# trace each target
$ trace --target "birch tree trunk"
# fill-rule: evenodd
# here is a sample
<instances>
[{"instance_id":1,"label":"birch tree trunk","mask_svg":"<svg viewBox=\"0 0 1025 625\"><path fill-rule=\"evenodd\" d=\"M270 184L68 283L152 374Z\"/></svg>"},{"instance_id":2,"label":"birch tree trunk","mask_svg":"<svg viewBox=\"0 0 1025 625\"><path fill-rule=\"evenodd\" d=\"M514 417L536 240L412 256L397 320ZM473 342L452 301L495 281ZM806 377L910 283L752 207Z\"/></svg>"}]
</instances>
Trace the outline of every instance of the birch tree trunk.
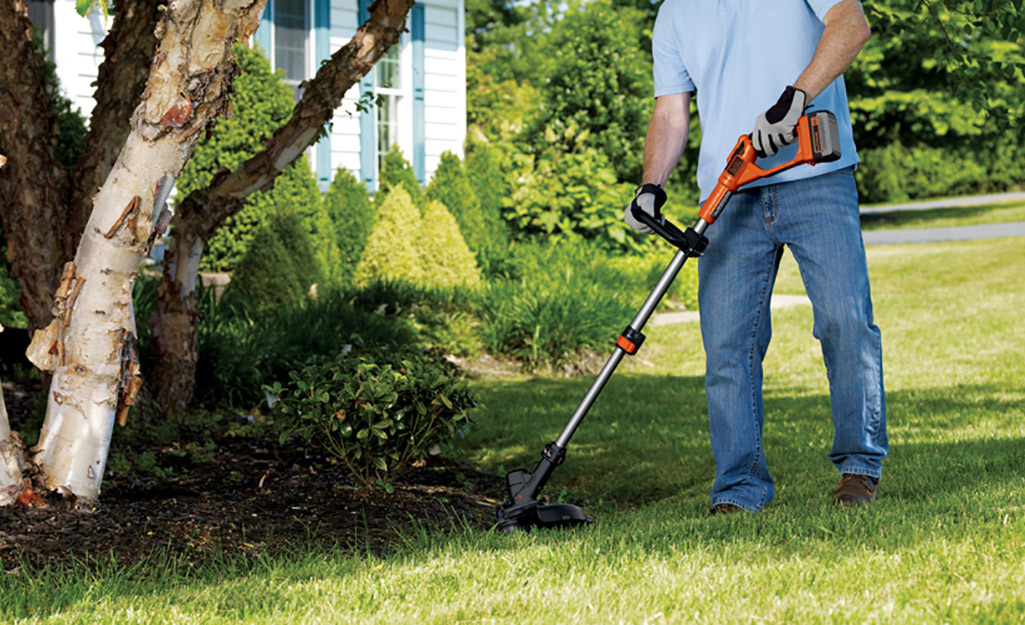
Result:
<instances>
[{"instance_id":1,"label":"birch tree trunk","mask_svg":"<svg viewBox=\"0 0 1025 625\"><path fill-rule=\"evenodd\" d=\"M129 135L96 199L73 261L66 264L55 296L54 321L34 335L28 356L39 368L53 372L45 420L33 460L50 489L90 501L98 496L114 421L124 416L142 385L134 345L135 322L132 307L132 289L143 257L170 217L164 202L203 129L229 106L230 81L236 71L231 50L232 43L255 32L266 0L170 0L156 29L157 47L143 97L132 116Z\"/></svg>"},{"instance_id":2,"label":"birch tree trunk","mask_svg":"<svg viewBox=\"0 0 1025 625\"><path fill-rule=\"evenodd\" d=\"M14 502L19 492L22 481L22 474L23 452L20 439L10 429L7 411L2 390L0 390L0 506L10 505ZM0 168L5 160L0 154ZM0 331L4 330L0 325Z\"/></svg>"},{"instance_id":3,"label":"birch tree trunk","mask_svg":"<svg viewBox=\"0 0 1025 625\"><path fill-rule=\"evenodd\" d=\"M192 398L198 355L197 299L196 288L199 259L207 242L229 217L241 210L247 197L255 191L271 189L279 174L319 138L321 130L330 120L348 90L360 80L399 38L414 0L376 0L369 8L369 17L347 44L335 52L304 87L304 92L291 117L268 141L266 148L231 172L218 173L207 187L190 193L179 205L172 223L172 237L165 257L163 281L159 288L156 312L150 321L157 344L157 361L152 382L158 403L168 416L180 414Z\"/></svg>"}]
</instances>

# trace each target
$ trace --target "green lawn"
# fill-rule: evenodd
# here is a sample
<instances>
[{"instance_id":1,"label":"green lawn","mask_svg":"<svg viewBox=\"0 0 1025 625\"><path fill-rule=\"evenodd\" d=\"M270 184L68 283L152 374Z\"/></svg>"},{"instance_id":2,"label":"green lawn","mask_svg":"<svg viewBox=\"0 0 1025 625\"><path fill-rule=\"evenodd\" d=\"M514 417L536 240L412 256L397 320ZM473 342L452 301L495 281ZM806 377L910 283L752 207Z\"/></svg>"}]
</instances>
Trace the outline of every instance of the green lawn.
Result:
<instances>
[{"instance_id":1,"label":"green lawn","mask_svg":"<svg viewBox=\"0 0 1025 625\"><path fill-rule=\"evenodd\" d=\"M989 224L1025 221L1025 203L1005 203L979 206L942 208L921 210L898 211L861 215L862 230L931 228Z\"/></svg>"},{"instance_id":2,"label":"green lawn","mask_svg":"<svg viewBox=\"0 0 1025 625\"><path fill-rule=\"evenodd\" d=\"M777 485L777 498L761 513L729 517L706 517L712 472L701 378L704 366L697 323L653 328L643 349L610 384L572 442L567 462L556 473L546 492L587 506L598 522L584 530L502 536L459 529L447 535L411 535L393 557L347 557L331 552L188 571L157 561L128 572L112 567L63 573L41 572L0 577L0 621L23 623L754 623L1020 623L1025 617L1025 356L1021 340L1025 261L1020 238L982 241L868 248L877 320L883 332L891 454L884 466L880 501L859 510L837 509L828 500L838 476L826 457L831 437L826 379L807 306L774 312L775 337L766 361L766 451ZM486 380L475 384L487 408L461 449L472 459L497 471L534 463L543 443L555 437L588 385L589 379ZM790 260L782 266L778 291L796 293L801 287Z\"/></svg>"}]
</instances>

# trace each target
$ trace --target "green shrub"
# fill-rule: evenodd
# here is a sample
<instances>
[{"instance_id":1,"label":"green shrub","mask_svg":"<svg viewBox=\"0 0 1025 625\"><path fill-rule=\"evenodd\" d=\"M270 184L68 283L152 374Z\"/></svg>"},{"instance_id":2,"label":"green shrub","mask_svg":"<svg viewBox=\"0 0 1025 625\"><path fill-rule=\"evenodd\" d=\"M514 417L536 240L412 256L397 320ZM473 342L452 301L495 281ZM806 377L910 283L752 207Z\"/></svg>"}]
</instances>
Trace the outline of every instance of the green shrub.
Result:
<instances>
[{"instance_id":1,"label":"green shrub","mask_svg":"<svg viewBox=\"0 0 1025 625\"><path fill-rule=\"evenodd\" d=\"M220 119L208 137L200 140L182 173L176 181L176 192L179 199L186 197L190 192L208 186L215 172L221 169L232 170L263 149L265 140L290 117L294 102L291 91L271 69L264 52L240 44L233 47L241 73L233 80L232 117ZM257 192L248 200L245 208L225 224L209 242L201 263L201 271L231 271L241 258L257 224L261 222L269 205L275 204L264 199L267 194Z\"/></svg>"},{"instance_id":2,"label":"green shrub","mask_svg":"<svg viewBox=\"0 0 1025 625\"><path fill-rule=\"evenodd\" d=\"M897 142L884 147L859 153L861 161L856 177L860 197L863 202L883 202L954 195L989 190L986 168L971 154L961 154L947 150L922 146L906 148Z\"/></svg>"},{"instance_id":3,"label":"green shrub","mask_svg":"<svg viewBox=\"0 0 1025 625\"><path fill-rule=\"evenodd\" d=\"M596 242L605 250L643 250L648 244L642 237L626 226L621 215L633 192L634 184L617 183L615 174L601 150L583 145L583 140L575 140L579 145L572 149L565 145L558 145L559 138L550 134L552 145L538 156L522 158L518 186L504 202L504 216L522 238L543 236L546 240L557 240L583 238Z\"/></svg>"},{"instance_id":4,"label":"green shrub","mask_svg":"<svg viewBox=\"0 0 1025 625\"><path fill-rule=\"evenodd\" d=\"M425 458L430 448L451 438L458 428L469 421L468 412L474 405L474 398L458 376L458 370L439 354L412 349L344 352L332 360L312 364L289 373L290 382L285 386L275 385L271 390L280 398L273 408L286 427L282 438L296 434L309 445L320 445L348 468L362 486L387 485L409 464Z\"/></svg>"},{"instance_id":5,"label":"green shrub","mask_svg":"<svg viewBox=\"0 0 1025 625\"><path fill-rule=\"evenodd\" d=\"M333 224L335 242L339 250L339 265L337 270L340 285L347 285L351 282L374 223L375 213L365 186L348 170L338 169L328 191L324 197L324 205Z\"/></svg>"},{"instance_id":6,"label":"green shrub","mask_svg":"<svg viewBox=\"0 0 1025 625\"><path fill-rule=\"evenodd\" d=\"M423 275L416 239L420 236L421 220L419 211L402 185L392 188L379 207L376 221L354 275L354 285L363 286L377 280L404 280L419 284Z\"/></svg>"},{"instance_id":7,"label":"green shrub","mask_svg":"<svg viewBox=\"0 0 1025 625\"><path fill-rule=\"evenodd\" d=\"M479 298L476 292L458 288L435 288L412 284L405 281L396 280L392 281L376 281L349 294L347 301L357 310L382 318L405 322L417 333L416 341L425 346L460 356L470 356L478 354L481 350L476 331L477 322L474 313L477 307Z\"/></svg>"},{"instance_id":8,"label":"green shrub","mask_svg":"<svg viewBox=\"0 0 1025 625\"><path fill-rule=\"evenodd\" d=\"M269 62L262 51L237 45L234 49L241 72L233 81L233 117L220 120L208 137L198 144L176 184L177 198L183 198L192 191L207 186L219 169L232 170L263 149L266 139L290 117L294 104L291 89L282 82L280 74L271 71ZM329 217L323 206L317 184L306 159L302 157L278 176L272 190L252 194L241 211L227 220L208 243L200 265L202 271L232 272L245 253L257 227L271 215L281 211L291 211L301 216L304 227L312 238L323 278L330 277L340 260Z\"/></svg>"},{"instance_id":9,"label":"green shrub","mask_svg":"<svg viewBox=\"0 0 1025 625\"><path fill-rule=\"evenodd\" d=\"M512 189L507 180L508 172L503 170L502 163L509 167L508 160L503 158L499 148L489 145L474 145L468 154L465 165L465 177L478 203L481 216L480 223L485 227L477 236L464 234L468 244L477 256L479 265L487 276L499 275L506 271L511 235L509 226L503 217L504 198L511 195ZM440 193L444 185L431 183L438 188L438 198L448 205ZM435 177L448 174L440 166ZM460 226L465 228L464 223L460 220Z\"/></svg>"},{"instance_id":10,"label":"green shrub","mask_svg":"<svg viewBox=\"0 0 1025 625\"><path fill-rule=\"evenodd\" d=\"M496 206L485 209L476 192L459 158L450 152L442 154L439 166L426 190L426 199L440 201L455 218L466 244L482 266L490 265L493 258L505 256L508 252L508 238L507 229ZM485 195L493 194L501 190L487 189ZM500 203L500 197L492 198L488 200Z\"/></svg>"},{"instance_id":11,"label":"green shrub","mask_svg":"<svg viewBox=\"0 0 1025 625\"><path fill-rule=\"evenodd\" d=\"M232 274L232 279L223 296L228 303L247 304L258 310L276 307L295 305L305 298L311 286L319 279L319 269L310 238L303 226L300 218L296 213L284 212L270 216L267 222L258 227L245 254Z\"/></svg>"},{"instance_id":12,"label":"green shrub","mask_svg":"<svg viewBox=\"0 0 1025 625\"><path fill-rule=\"evenodd\" d=\"M553 27L547 42L552 55L541 70L546 78L542 92L543 105L534 130L530 134L529 144L540 145L549 141L544 138L551 130L559 137L571 132L581 142L585 133L592 137L590 144L602 152L613 173L613 179L638 184L642 175L644 134L653 106L650 60L638 44L643 15L629 4L599 0L573 5Z\"/></svg>"},{"instance_id":13,"label":"green shrub","mask_svg":"<svg viewBox=\"0 0 1025 625\"><path fill-rule=\"evenodd\" d=\"M334 291L319 294L316 299L304 298L300 303L257 311L245 304L223 300L215 304L212 291L206 290L200 294L199 355L196 395L198 399L215 404L226 402L230 396L237 405L254 405L263 398L262 385L287 378L288 371L305 365L314 360L336 354L347 345L367 349L387 345L403 345L417 342L419 333L410 320L396 316L386 316L355 308L342 293Z\"/></svg>"},{"instance_id":14,"label":"green shrub","mask_svg":"<svg viewBox=\"0 0 1025 625\"><path fill-rule=\"evenodd\" d=\"M409 195L414 205L419 209L423 208L424 197L422 188L414 173L411 165L405 159L397 146L393 146L386 154L381 169L378 187L375 193L375 203L379 208L392 190L399 186L403 187Z\"/></svg>"},{"instance_id":15,"label":"green shrub","mask_svg":"<svg viewBox=\"0 0 1025 625\"><path fill-rule=\"evenodd\" d=\"M484 347L491 352L510 355L525 362L529 367L558 366L571 360L580 350L610 348L616 335L632 317L645 295L631 271L608 261L608 257L593 245L563 241L546 245L534 244L516 246L514 262L518 276L508 279L493 280L482 293L480 333Z\"/></svg>"},{"instance_id":16,"label":"green shrub","mask_svg":"<svg viewBox=\"0 0 1025 625\"><path fill-rule=\"evenodd\" d=\"M477 288L481 283L480 273L474 256L463 239L455 219L440 201L427 201L422 222L422 226L417 241L423 274L421 280L426 286L443 288L462 287Z\"/></svg>"}]
</instances>

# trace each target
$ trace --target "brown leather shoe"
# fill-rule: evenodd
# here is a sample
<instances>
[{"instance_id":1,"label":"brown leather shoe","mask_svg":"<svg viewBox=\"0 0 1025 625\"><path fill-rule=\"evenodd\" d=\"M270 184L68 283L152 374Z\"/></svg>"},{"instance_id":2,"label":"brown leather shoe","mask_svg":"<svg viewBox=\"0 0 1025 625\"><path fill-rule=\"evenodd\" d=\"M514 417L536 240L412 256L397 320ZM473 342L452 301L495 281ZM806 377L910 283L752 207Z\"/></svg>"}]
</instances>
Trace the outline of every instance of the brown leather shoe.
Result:
<instances>
[{"instance_id":1,"label":"brown leather shoe","mask_svg":"<svg viewBox=\"0 0 1025 625\"><path fill-rule=\"evenodd\" d=\"M728 515L744 512L744 509L735 505L727 503L721 503L713 506L709 512L709 516Z\"/></svg>"},{"instance_id":2,"label":"brown leather shoe","mask_svg":"<svg viewBox=\"0 0 1025 625\"><path fill-rule=\"evenodd\" d=\"M847 506L855 506L867 503L876 499L878 492L878 480L869 476L857 474L843 473L839 484L834 492L833 499L835 503Z\"/></svg>"}]
</instances>

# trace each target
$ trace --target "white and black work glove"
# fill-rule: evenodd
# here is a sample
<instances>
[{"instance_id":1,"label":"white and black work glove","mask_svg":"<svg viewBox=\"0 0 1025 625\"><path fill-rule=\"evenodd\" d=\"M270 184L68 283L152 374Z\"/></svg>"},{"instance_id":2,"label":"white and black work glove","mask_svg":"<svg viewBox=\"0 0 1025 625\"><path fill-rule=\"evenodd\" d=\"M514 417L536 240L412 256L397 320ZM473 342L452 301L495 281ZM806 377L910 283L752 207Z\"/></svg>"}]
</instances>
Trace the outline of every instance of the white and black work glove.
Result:
<instances>
[{"instance_id":1,"label":"white and black work glove","mask_svg":"<svg viewBox=\"0 0 1025 625\"><path fill-rule=\"evenodd\" d=\"M793 142L796 136L796 125L806 106L806 92L788 85L783 93L774 105L756 118L751 138L754 149L759 157L770 157L775 155L780 148Z\"/></svg>"},{"instance_id":2,"label":"white and black work glove","mask_svg":"<svg viewBox=\"0 0 1025 625\"><path fill-rule=\"evenodd\" d=\"M643 211L657 220L662 221L661 209L667 198L665 191L657 185L649 183L643 185L636 190L634 198L625 210L624 217L625 221L629 227L643 234L652 234L653 230L634 217L634 210Z\"/></svg>"}]
</instances>

